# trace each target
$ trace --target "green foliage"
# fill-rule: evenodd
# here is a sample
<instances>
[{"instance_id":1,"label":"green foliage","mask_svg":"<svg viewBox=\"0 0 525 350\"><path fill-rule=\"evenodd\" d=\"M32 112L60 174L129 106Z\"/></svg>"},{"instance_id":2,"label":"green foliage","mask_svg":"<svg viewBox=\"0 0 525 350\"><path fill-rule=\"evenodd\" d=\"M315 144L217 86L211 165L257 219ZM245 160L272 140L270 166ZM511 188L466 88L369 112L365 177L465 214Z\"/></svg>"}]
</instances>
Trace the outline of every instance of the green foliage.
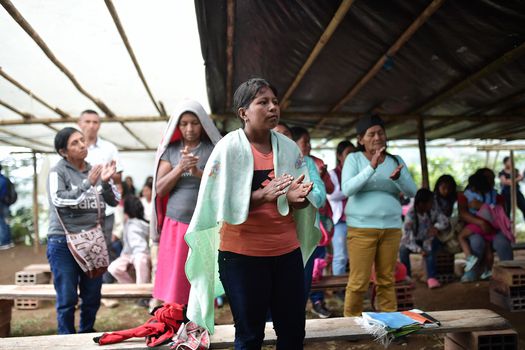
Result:
<instances>
[{"instance_id":1,"label":"green foliage","mask_svg":"<svg viewBox=\"0 0 525 350\"><path fill-rule=\"evenodd\" d=\"M33 217L32 208L22 207L17 209L13 216L11 218L10 223L12 238L14 242L19 243L32 244L33 242L32 232L34 231L33 224Z\"/></svg>"}]
</instances>

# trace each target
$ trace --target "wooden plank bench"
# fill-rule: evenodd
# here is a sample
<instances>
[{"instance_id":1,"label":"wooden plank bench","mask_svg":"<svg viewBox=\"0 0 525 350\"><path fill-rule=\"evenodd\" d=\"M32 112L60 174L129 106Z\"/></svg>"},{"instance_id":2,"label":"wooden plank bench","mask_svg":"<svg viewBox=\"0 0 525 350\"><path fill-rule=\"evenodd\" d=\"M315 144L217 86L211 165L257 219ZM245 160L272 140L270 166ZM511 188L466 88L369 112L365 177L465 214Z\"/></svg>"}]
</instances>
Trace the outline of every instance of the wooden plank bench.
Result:
<instances>
[{"instance_id":1,"label":"wooden plank bench","mask_svg":"<svg viewBox=\"0 0 525 350\"><path fill-rule=\"evenodd\" d=\"M0 285L0 337L4 337L9 335L13 300L18 299L47 300L56 300L56 293L53 284L36 284L34 285ZM122 299L129 298L152 298L153 284L103 284L101 291L102 298Z\"/></svg>"},{"instance_id":2,"label":"wooden plank bench","mask_svg":"<svg viewBox=\"0 0 525 350\"><path fill-rule=\"evenodd\" d=\"M38 284L36 285L0 285L0 300L13 300L17 298L27 298L47 300L54 300L56 297L56 293L53 284ZM102 298L151 298L152 294L153 286L152 284L103 284L101 290Z\"/></svg>"},{"instance_id":3,"label":"wooden plank bench","mask_svg":"<svg viewBox=\"0 0 525 350\"><path fill-rule=\"evenodd\" d=\"M346 274L344 275L340 275L336 276L332 275L324 276L319 280L311 283L311 290L315 291L329 289L345 289L348 281L348 275Z\"/></svg>"},{"instance_id":4,"label":"wooden plank bench","mask_svg":"<svg viewBox=\"0 0 525 350\"><path fill-rule=\"evenodd\" d=\"M101 334L93 333L91 334L61 335L5 338L0 342L0 349L32 350L37 346L39 350L70 349L99 349L117 350L138 349L148 349L143 339L131 339L121 343L101 347L93 342L92 338ZM440 311L429 312L432 316L441 321L441 328L424 328L417 334L435 334L470 333L476 331L506 330L511 328L509 322L493 311L481 309L468 310ZM366 333L359 324L356 316L346 318L312 319L306 320L306 334L305 343L319 342L339 340L355 340L366 339L372 341L372 336ZM211 349L217 349L229 348L233 346L235 330L233 325L220 325L215 327L215 333L211 337ZM264 345L275 345L276 336L271 323L266 324ZM167 345L160 348L166 349Z\"/></svg>"}]
</instances>

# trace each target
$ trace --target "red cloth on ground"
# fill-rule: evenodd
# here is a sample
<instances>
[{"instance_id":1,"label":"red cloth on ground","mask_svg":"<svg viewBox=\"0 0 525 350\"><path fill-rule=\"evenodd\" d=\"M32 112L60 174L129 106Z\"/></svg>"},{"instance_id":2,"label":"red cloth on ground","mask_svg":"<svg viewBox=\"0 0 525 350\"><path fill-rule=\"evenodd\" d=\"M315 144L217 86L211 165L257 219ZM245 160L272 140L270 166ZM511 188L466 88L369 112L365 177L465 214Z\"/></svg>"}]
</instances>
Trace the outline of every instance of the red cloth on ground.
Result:
<instances>
[{"instance_id":1,"label":"red cloth on ground","mask_svg":"<svg viewBox=\"0 0 525 350\"><path fill-rule=\"evenodd\" d=\"M184 321L184 306L179 304L166 304L154 310L154 316L152 317L142 325L138 327L109 333L105 333L99 337L95 337L93 340L100 345L112 344L121 342L127 339L137 337L146 337L146 343L148 347L154 347L170 341Z\"/></svg>"}]
</instances>

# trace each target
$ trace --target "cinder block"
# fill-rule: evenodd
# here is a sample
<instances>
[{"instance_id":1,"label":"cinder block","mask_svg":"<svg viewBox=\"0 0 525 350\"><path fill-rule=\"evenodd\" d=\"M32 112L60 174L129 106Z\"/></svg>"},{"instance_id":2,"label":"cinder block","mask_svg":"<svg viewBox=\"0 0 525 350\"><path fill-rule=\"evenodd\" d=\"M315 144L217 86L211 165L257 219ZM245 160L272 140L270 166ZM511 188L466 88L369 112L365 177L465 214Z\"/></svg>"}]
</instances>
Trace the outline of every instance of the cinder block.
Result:
<instances>
[{"instance_id":1,"label":"cinder block","mask_svg":"<svg viewBox=\"0 0 525 350\"><path fill-rule=\"evenodd\" d=\"M507 330L481 331L476 331L469 333L447 333L445 339L445 349L448 350L462 349L483 350L518 350L518 333L512 329ZM447 338L449 339L447 344Z\"/></svg>"},{"instance_id":2,"label":"cinder block","mask_svg":"<svg viewBox=\"0 0 525 350\"><path fill-rule=\"evenodd\" d=\"M490 302L501 307L506 310L513 312L525 311L525 297L512 297L504 295L493 289L489 289L490 298Z\"/></svg>"},{"instance_id":3,"label":"cinder block","mask_svg":"<svg viewBox=\"0 0 525 350\"><path fill-rule=\"evenodd\" d=\"M525 268L519 267L512 267L494 266L492 272L492 278L493 280L502 282L509 286L521 286L525 285Z\"/></svg>"},{"instance_id":4,"label":"cinder block","mask_svg":"<svg viewBox=\"0 0 525 350\"><path fill-rule=\"evenodd\" d=\"M26 285L41 284L45 284L49 283L50 279L50 273L46 272L34 271L20 271L15 273L15 285Z\"/></svg>"},{"instance_id":5,"label":"cinder block","mask_svg":"<svg viewBox=\"0 0 525 350\"><path fill-rule=\"evenodd\" d=\"M29 310L38 309L40 305L40 301L37 299L15 299L14 301L15 305L14 305L16 309L21 310Z\"/></svg>"}]
</instances>

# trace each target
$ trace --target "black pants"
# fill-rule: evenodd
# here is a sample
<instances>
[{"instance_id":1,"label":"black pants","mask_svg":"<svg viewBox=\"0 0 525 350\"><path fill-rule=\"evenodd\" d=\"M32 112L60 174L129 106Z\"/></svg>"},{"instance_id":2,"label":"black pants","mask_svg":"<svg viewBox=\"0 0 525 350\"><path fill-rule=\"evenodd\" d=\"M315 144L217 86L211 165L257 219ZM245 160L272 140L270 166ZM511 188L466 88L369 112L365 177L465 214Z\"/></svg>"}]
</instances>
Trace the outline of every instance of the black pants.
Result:
<instances>
[{"instance_id":1,"label":"black pants","mask_svg":"<svg viewBox=\"0 0 525 350\"><path fill-rule=\"evenodd\" d=\"M302 349L305 333L304 288L304 270L300 249L296 249L290 253L273 257L255 257L220 251L218 260L220 277L230 304L235 324L235 350L256 349L261 349L268 310L271 311L274 327L277 337L277 349L289 350Z\"/></svg>"},{"instance_id":2,"label":"black pants","mask_svg":"<svg viewBox=\"0 0 525 350\"><path fill-rule=\"evenodd\" d=\"M505 211L508 217L510 218L511 205L511 191L510 187L507 187L502 190L502 195L504 196L505 202ZM525 219L525 198L522 193L518 188L517 190L517 206L521 211Z\"/></svg>"}]
</instances>

